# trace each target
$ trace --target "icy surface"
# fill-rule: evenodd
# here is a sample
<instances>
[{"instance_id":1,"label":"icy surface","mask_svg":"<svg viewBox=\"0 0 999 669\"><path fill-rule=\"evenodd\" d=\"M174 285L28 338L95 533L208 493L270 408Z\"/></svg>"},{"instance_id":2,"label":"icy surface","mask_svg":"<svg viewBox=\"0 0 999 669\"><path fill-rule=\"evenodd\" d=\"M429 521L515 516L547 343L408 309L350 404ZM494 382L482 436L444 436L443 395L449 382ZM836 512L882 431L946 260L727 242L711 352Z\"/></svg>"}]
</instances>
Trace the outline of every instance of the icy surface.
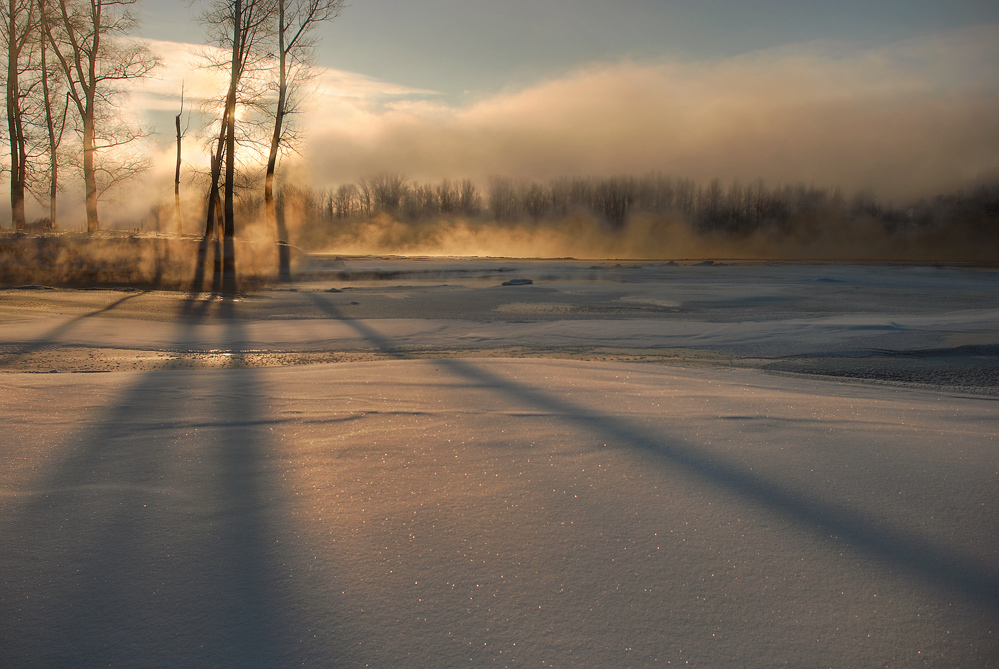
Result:
<instances>
[{"instance_id":1,"label":"icy surface","mask_svg":"<svg viewBox=\"0 0 999 669\"><path fill-rule=\"evenodd\" d=\"M348 286L321 279L237 302L156 294L73 291L0 291L0 510L0 666L651 666L994 666L999 658L999 448L996 400L992 395L777 375L740 367L746 355L855 356L921 350L945 367L966 354L991 361L997 323L995 274L984 270L816 267L694 268L647 283L621 268L611 281L562 274L546 283L536 265L502 273L536 279L534 285L501 287L492 278L470 277L447 287ZM330 349L378 353L380 359L305 365L250 364L253 351L310 354ZM695 366L622 363L607 352L696 349ZM83 355L106 361L141 358L133 371L43 374ZM553 359L572 347L590 351L586 360ZM351 306L370 309L358 318L330 313ZM844 282L862 297L854 303L837 292ZM517 347L532 347L527 358L501 357ZM499 306L570 304L565 310ZM188 367L195 352L215 361ZM394 314L379 301L407 303ZM446 304L456 292L467 297L464 305ZM473 357L487 346L500 358Z\"/></svg>"}]
</instances>

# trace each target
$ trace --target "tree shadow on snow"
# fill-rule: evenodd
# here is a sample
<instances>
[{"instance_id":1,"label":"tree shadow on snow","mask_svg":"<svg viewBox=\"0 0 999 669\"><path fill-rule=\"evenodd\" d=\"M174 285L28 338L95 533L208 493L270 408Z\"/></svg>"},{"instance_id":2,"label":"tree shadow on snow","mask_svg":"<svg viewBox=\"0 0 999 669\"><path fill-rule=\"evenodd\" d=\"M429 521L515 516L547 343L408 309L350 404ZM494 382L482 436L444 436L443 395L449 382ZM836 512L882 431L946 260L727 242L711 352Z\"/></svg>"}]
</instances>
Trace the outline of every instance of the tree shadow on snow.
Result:
<instances>
[{"instance_id":1,"label":"tree shadow on snow","mask_svg":"<svg viewBox=\"0 0 999 669\"><path fill-rule=\"evenodd\" d=\"M365 339L375 345L379 351L395 359L414 359L409 353L393 345L389 339L383 336L364 322L353 318L347 315L329 301L313 293L303 294L321 311L329 317L333 319L342 321Z\"/></svg>"},{"instance_id":2,"label":"tree shadow on snow","mask_svg":"<svg viewBox=\"0 0 999 669\"><path fill-rule=\"evenodd\" d=\"M509 399L553 415L599 436L602 441L620 448L636 448L654 454L667 465L748 503L792 522L803 530L834 544L838 550L847 549L866 554L891 571L907 572L933 585L950 591L994 614L999 613L999 573L915 535L896 529L858 512L762 478L750 471L715 458L696 445L656 433L610 412L599 412L526 384L518 382L461 359L443 358L434 363L456 376ZM348 317L333 305L314 295L308 296L331 317L342 321L386 354L398 359L412 358L368 324Z\"/></svg>"},{"instance_id":3,"label":"tree shadow on snow","mask_svg":"<svg viewBox=\"0 0 999 669\"><path fill-rule=\"evenodd\" d=\"M146 372L116 394L115 403L88 429L53 451L58 458L8 507L0 523L0 620L0 647L11 666L285 666L295 656L302 626L295 622L282 586L273 533L275 519L280 517L279 482L269 481L265 464L270 442L264 420L260 378L254 369L210 370L194 373L159 369ZM216 303L235 360L246 347L241 322L231 301ZM176 341L181 341L204 316L209 306L186 302Z\"/></svg>"},{"instance_id":4,"label":"tree shadow on snow","mask_svg":"<svg viewBox=\"0 0 999 669\"><path fill-rule=\"evenodd\" d=\"M7 366L14 360L58 345L57 339L64 335L85 320L110 312L128 301L145 294L150 291L142 291L127 295L103 307L88 313L78 315L57 326L35 340L18 345L11 352L0 354L0 368Z\"/></svg>"}]
</instances>

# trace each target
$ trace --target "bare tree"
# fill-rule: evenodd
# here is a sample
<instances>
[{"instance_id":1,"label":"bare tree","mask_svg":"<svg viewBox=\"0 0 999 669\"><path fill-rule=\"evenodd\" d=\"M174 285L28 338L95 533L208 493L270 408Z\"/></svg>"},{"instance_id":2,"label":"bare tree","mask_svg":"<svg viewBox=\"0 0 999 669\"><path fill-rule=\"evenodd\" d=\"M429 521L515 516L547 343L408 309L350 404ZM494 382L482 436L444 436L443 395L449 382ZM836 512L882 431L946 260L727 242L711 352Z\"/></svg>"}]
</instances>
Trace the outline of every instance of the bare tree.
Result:
<instances>
[{"instance_id":1,"label":"bare tree","mask_svg":"<svg viewBox=\"0 0 999 669\"><path fill-rule=\"evenodd\" d=\"M391 213L395 213L399 208L408 188L406 176L400 173L390 172L381 172L369 178L369 183L372 189L373 205L379 210Z\"/></svg>"},{"instance_id":2,"label":"bare tree","mask_svg":"<svg viewBox=\"0 0 999 669\"><path fill-rule=\"evenodd\" d=\"M277 98L274 124L266 168L264 204L269 229L275 231L279 249L279 274L282 279L290 278L290 260L288 250L288 234L284 219L283 212L278 213L274 193L275 171L279 150L288 146L290 139L285 118L296 110L296 89L309 73L314 43L313 31L322 22L336 18L343 9L343 0L277 0Z\"/></svg>"},{"instance_id":3,"label":"bare tree","mask_svg":"<svg viewBox=\"0 0 999 669\"><path fill-rule=\"evenodd\" d=\"M225 211L223 237L224 241L223 260L223 290L230 293L236 290L235 254L234 249L234 213L235 131L236 95L239 82L243 71L242 66L241 52L247 41L247 36L243 27L243 13L242 0L236 0L232 3L233 11L233 20L232 59L230 85L225 104L225 174L224 199Z\"/></svg>"},{"instance_id":4,"label":"bare tree","mask_svg":"<svg viewBox=\"0 0 999 669\"><path fill-rule=\"evenodd\" d=\"M496 220L514 220L519 214L519 205L513 181L506 177L494 176L490 178L489 203L489 208Z\"/></svg>"},{"instance_id":5,"label":"bare tree","mask_svg":"<svg viewBox=\"0 0 999 669\"><path fill-rule=\"evenodd\" d=\"M182 140L186 133L186 126L182 131L181 122L184 110L184 83L182 82L181 100L180 109L175 118L176 138L177 148L176 157L174 187L175 203L175 212L178 238L183 234L183 224L181 208L180 189L180 176L182 160Z\"/></svg>"},{"instance_id":6,"label":"bare tree","mask_svg":"<svg viewBox=\"0 0 999 669\"><path fill-rule=\"evenodd\" d=\"M339 219L345 219L351 217L360 210L360 192L356 185L350 184L340 185L332 194L331 199L331 213L334 218Z\"/></svg>"},{"instance_id":7,"label":"bare tree","mask_svg":"<svg viewBox=\"0 0 999 669\"><path fill-rule=\"evenodd\" d=\"M223 108L216 147L212 155L211 176L205 239L210 235L219 204L223 207L222 224L223 248L222 258L223 290L234 293L237 286L234 239L235 231L235 209L234 204L236 172L236 106L240 99L241 87L248 74L259 68L265 57L260 48L270 34L269 29L275 9L274 0L215 0L201 19L208 28L210 38L231 54L225 66L228 73L229 85Z\"/></svg>"},{"instance_id":8,"label":"bare tree","mask_svg":"<svg viewBox=\"0 0 999 669\"><path fill-rule=\"evenodd\" d=\"M366 216L372 215L374 204L374 188L371 177L364 176L358 179L357 183L359 204L360 213Z\"/></svg>"},{"instance_id":9,"label":"bare tree","mask_svg":"<svg viewBox=\"0 0 999 669\"><path fill-rule=\"evenodd\" d=\"M445 179L435 187L437 204L442 214L451 214L456 210L458 201L458 189L449 179Z\"/></svg>"},{"instance_id":10,"label":"bare tree","mask_svg":"<svg viewBox=\"0 0 999 669\"><path fill-rule=\"evenodd\" d=\"M41 79L49 164L48 178L49 221L52 228L57 227L57 195L59 188L58 170L59 164L59 152L65 129L70 100L68 90L64 96L53 94L61 91L62 87L56 85L62 81L52 70L48 57L49 44L47 35L48 31L47 25L49 21L47 0L39 0L39 47L41 63ZM61 111L54 107L55 103L54 97L59 97L63 102Z\"/></svg>"},{"instance_id":11,"label":"bare tree","mask_svg":"<svg viewBox=\"0 0 999 669\"><path fill-rule=\"evenodd\" d=\"M119 39L134 28L135 22L129 11L136 0L58 0L55 20L47 24L47 34L65 78L70 98L78 114L82 147L82 170L85 188L88 231L96 231L100 228L97 207L100 194L143 169L147 162L136 156L128 156L116 164L110 155L103 163L98 163L98 153L126 147L141 136L141 131L109 110L110 105L124 94L120 82L147 76L159 62L144 45Z\"/></svg>"},{"instance_id":12,"label":"bare tree","mask_svg":"<svg viewBox=\"0 0 999 669\"><path fill-rule=\"evenodd\" d=\"M10 193L13 228L18 229L26 227L25 210L25 192L28 175L29 152L26 124L32 82L26 80L26 75L33 67L34 52L33 44L37 39L36 29L38 14L36 3L32 0L5 0L0 10L3 20L3 25L0 32L7 60L6 77L6 110L10 151Z\"/></svg>"},{"instance_id":13,"label":"bare tree","mask_svg":"<svg viewBox=\"0 0 999 669\"><path fill-rule=\"evenodd\" d=\"M469 216L478 214L481 207L481 199L476 186L470 179L463 179L458 184L458 208L464 215Z\"/></svg>"}]
</instances>

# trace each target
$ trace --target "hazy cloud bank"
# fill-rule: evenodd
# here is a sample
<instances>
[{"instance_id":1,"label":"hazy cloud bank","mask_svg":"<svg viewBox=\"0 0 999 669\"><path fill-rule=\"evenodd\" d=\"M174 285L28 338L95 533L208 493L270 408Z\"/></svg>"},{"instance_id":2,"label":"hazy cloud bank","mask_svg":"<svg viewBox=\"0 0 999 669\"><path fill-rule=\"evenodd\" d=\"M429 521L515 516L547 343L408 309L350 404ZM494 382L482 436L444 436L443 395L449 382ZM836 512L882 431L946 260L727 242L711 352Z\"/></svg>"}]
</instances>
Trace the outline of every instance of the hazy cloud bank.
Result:
<instances>
[{"instance_id":1,"label":"hazy cloud bank","mask_svg":"<svg viewBox=\"0 0 999 669\"><path fill-rule=\"evenodd\" d=\"M852 190L869 188L886 198L902 198L961 187L970 180L999 175L999 26L984 26L866 51L831 42L763 51L711 62L627 62L595 64L523 90L503 92L465 107L451 107L420 93L359 95L347 87L323 86L303 119L310 138L303 152L315 184L346 182L379 170L400 171L420 180L467 176L481 181L491 173L540 179L569 174L638 174L652 169L705 181L711 178L815 183Z\"/></svg>"},{"instance_id":2,"label":"hazy cloud bank","mask_svg":"<svg viewBox=\"0 0 999 669\"><path fill-rule=\"evenodd\" d=\"M999 25L992 24L866 50L843 43L813 43L700 62L635 61L596 63L523 89L503 91L465 106L450 106L432 92L339 70L319 69L297 122L305 132L300 154L286 158L285 168L298 182L320 188L347 182L381 171L401 172L419 181L468 177L484 186L490 174L541 180L566 175L640 174L653 170L705 182L709 179L807 183L853 191L869 188L882 198L898 200L961 188L974 180L999 177ZM172 199L173 123L184 83L188 111L225 90L224 74L205 69L194 53L211 47L153 40L149 45L164 60L154 79L136 84L129 107L154 125L158 133L148 148L154 167L143 183L102 206L109 224L144 219L151 201ZM196 134L200 121L195 118L184 144L185 176L204 168L208 161ZM70 193L61 200L65 218L82 199ZM63 182L76 190L76 178L67 172ZM185 196L200 198L185 181ZM143 196L135 202L126 195L137 192Z\"/></svg>"}]
</instances>

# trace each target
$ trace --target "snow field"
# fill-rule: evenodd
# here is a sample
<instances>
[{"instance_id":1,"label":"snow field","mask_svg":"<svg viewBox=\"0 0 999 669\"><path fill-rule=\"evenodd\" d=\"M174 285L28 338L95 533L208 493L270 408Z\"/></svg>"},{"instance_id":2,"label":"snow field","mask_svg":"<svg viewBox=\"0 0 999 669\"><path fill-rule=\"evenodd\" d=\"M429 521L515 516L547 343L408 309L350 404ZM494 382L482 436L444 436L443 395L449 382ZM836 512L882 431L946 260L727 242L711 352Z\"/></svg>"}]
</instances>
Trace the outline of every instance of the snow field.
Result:
<instances>
[{"instance_id":1,"label":"snow field","mask_svg":"<svg viewBox=\"0 0 999 669\"><path fill-rule=\"evenodd\" d=\"M990 666L998 657L999 590L996 411L991 398L771 376L753 370L697 369L555 360L475 360L454 358L268 368L0 376L0 419L4 427L0 490L0 643L9 666L521 666L645 666L668 663L707 666Z\"/></svg>"}]
</instances>

